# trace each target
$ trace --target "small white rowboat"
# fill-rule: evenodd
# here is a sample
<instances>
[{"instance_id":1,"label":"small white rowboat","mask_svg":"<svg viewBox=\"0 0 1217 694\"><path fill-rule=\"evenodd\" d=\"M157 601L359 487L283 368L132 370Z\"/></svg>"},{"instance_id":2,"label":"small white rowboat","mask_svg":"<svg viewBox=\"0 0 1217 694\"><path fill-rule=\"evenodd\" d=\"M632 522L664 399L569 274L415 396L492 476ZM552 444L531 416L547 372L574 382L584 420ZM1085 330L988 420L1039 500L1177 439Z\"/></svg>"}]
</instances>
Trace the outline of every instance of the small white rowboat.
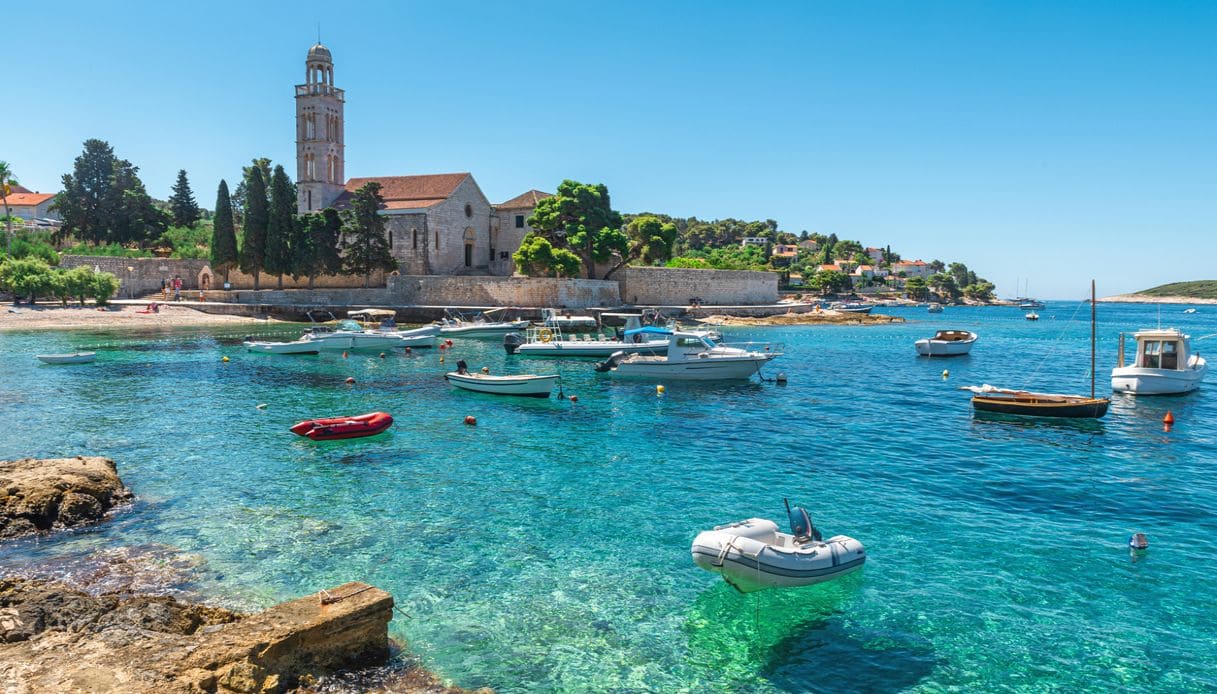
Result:
<instances>
[{"instance_id":1,"label":"small white rowboat","mask_svg":"<svg viewBox=\"0 0 1217 694\"><path fill-rule=\"evenodd\" d=\"M48 364L73 364L94 362L96 356L96 352L78 352L69 354L56 354L36 355L37 359Z\"/></svg>"},{"instance_id":2,"label":"small white rowboat","mask_svg":"<svg viewBox=\"0 0 1217 694\"><path fill-rule=\"evenodd\" d=\"M978 337L975 333L963 330L940 330L932 337L915 341L915 348L920 356L958 356L968 354Z\"/></svg>"},{"instance_id":3,"label":"small white rowboat","mask_svg":"<svg viewBox=\"0 0 1217 694\"><path fill-rule=\"evenodd\" d=\"M319 354L318 342L310 340L300 340L292 342L275 342L253 341L246 341L242 342L249 352L272 354Z\"/></svg>"},{"instance_id":4,"label":"small white rowboat","mask_svg":"<svg viewBox=\"0 0 1217 694\"><path fill-rule=\"evenodd\" d=\"M694 539L691 549L693 560L699 567L722 576L725 581L741 592L746 593L777 587L796 587L829 581L861 568L866 560L865 548L858 540L841 535L821 540L779 532L777 524L767 519L752 518L702 532Z\"/></svg>"},{"instance_id":5,"label":"small white rowboat","mask_svg":"<svg viewBox=\"0 0 1217 694\"><path fill-rule=\"evenodd\" d=\"M492 394L545 398L549 396L555 382L559 379L559 375L534 375L530 374L520 375L494 376L487 374L450 372L445 375L446 380L455 387L471 391Z\"/></svg>"}]
</instances>

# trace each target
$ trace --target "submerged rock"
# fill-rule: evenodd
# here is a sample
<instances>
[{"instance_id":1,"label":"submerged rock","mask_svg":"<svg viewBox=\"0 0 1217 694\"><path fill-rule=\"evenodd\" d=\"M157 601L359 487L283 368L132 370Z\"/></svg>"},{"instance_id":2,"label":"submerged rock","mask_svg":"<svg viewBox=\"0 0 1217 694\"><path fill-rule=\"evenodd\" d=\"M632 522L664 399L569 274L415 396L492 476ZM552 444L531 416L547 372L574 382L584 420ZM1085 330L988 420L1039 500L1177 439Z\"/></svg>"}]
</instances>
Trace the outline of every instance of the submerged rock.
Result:
<instances>
[{"instance_id":1,"label":"submerged rock","mask_svg":"<svg viewBox=\"0 0 1217 694\"><path fill-rule=\"evenodd\" d=\"M0 539L8 539L36 532L75 526L100 520L113 506L130 500L133 495L118 477L114 462L108 458L79 456L75 458L43 459L23 459L0 462Z\"/></svg>"},{"instance_id":2,"label":"submerged rock","mask_svg":"<svg viewBox=\"0 0 1217 694\"><path fill-rule=\"evenodd\" d=\"M168 597L89 595L55 583L11 578L0 580L0 679L21 691L78 691L140 694L155 692L281 692L322 682L341 687L344 679L334 675L348 669L383 664L389 657L388 625L394 604L390 594L363 583L348 583L320 594L286 602L258 614L242 615L222 609L181 602ZM392 681L393 691L452 691L421 671Z\"/></svg>"}]
</instances>

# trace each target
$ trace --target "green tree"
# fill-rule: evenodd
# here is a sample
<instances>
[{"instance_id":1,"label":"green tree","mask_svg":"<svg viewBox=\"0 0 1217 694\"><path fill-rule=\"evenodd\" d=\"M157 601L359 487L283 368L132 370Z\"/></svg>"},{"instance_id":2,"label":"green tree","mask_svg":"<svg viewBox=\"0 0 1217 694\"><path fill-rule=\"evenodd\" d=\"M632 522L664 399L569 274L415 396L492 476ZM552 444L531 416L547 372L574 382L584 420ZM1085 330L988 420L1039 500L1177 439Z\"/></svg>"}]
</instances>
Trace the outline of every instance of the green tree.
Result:
<instances>
[{"instance_id":1,"label":"green tree","mask_svg":"<svg viewBox=\"0 0 1217 694\"><path fill-rule=\"evenodd\" d=\"M622 216L612 209L608 189L604 184L589 185L566 179L558 188L556 195L539 201L527 223L536 233L546 238L554 248L567 248L581 259L588 279L594 278L595 263L607 261L615 253L623 255L628 254L629 240L622 228Z\"/></svg>"},{"instance_id":2,"label":"green tree","mask_svg":"<svg viewBox=\"0 0 1217 694\"><path fill-rule=\"evenodd\" d=\"M275 166L271 180L269 214L265 240L264 265L266 273L277 276L277 288L282 289L283 275L293 272L293 261L291 244L296 228L295 218L296 198L294 187L288 178L283 166Z\"/></svg>"},{"instance_id":3,"label":"green tree","mask_svg":"<svg viewBox=\"0 0 1217 694\"><path fill-rule=\"evenodd\" d=\"M527 276L570 277L576 277L583 264L581 258L566 248L554 248L548 239L531 231L523 239L519 248L512 256L517 268Z\"/></svg>"},{"instance_id":4,"label":"green tree","mask_svg":"<svg viewBox=\"0 0 1217 694\"><path fill-rule=\"evenodd\" d=\"M980 280L964 287L963 294L966 298L977 301L988 302L992 301L994 298L995 285L985 280Z\"/></svg>"},{"instance_id":5,"label":"green tree","mask_svg":"<svg viewBox=\"0 0 1217 694\"><path fill-rule=\"evenodd\" d=\"M117 292L119 288L119 283L116 277L112 273L104 272L94 273L92 278L93 282L91 295L95 300L98 306L103 306L108 304L109 299L113 297Z\"/></svg>"},{"instance_id":6,"label":"green tree","mask_svg":"<svg viewBox=\"0 0 1217 694\"><path fill-rule=\"evenodd\" d=\"M378 213L384 202L379 194L380 184L373 181L356 190L351 200L351 209L344 212L342 232L347 240L343 257L346 270L352 274L363 275L365 288L369 286L371 274L377 270L388 272L397 269L397 261L392 257L384 229L384 218Z\"/></svg>"},{"instance_id":7,"label":"green tree","mask_svg":"<svg viewBox=\"0 0 1217 694\"><path fill-rule=\"evenodd\" d=\"M335 275L342 272L343 264L339 248L341 239L342 223L338 212L331 208L327 208L320 212L302 215L298 220L303 232L302 240L294 250L295 276L308 276L308 289L313 289L315 277L322 274Z\"/></svg>"},{"instance_id":8,"label":"green tree","mask_svg":"<svg viewBox=\"0 0 1217 694\"><path fill-rule=\"evenodd\" d=\"M930 276L927 280L927 284L940 296L953 302L958 300L963 294L951 275L939 272Z\"/></svg>"},{"instance_id":9,"label":"green tree","mask_svg":"<svg viewBox=\"0 0 1217 694\"><path fill-rule=\"evenodd\" d=\"M910 298L914 300L923 301L928 299L929 295L929 290L928 285L925 279L918 276L907 279L905 284L905 288Z\"/></svg>"},{"instance_id":10,"label":"green tree","mask_svg":"<svg viewBox=\"0 0 1217 694\"><path fill-rule=\"evenodd\" d=\"M182 227L193 227L200 219L201 213L187 179L187 171L179 170L177 179L172 189L172 193L169 203L174 225Z\"/></svg>"},{"instance_id":11,"label":"green tree","mask_svg":"<svg viewBox=\"0 0 1217 694\"><path fill-rule=\"evenodd\" d=\"M243 167L242 179L232 194L232 202L236 218L241 222L248 207L248 184L250 180L252 170L256 168L260 170L264 184L268 186L272 178L271 159L264 157L253 158L250 166Z\"/></svg>"},{"instance_id":12,"label":"green tree","mask_svg":"<svg viewBox=\"0 0 1217 694\"><path fill-rule=\"evenodd\" d=\"M53 272L50 266L44 261L37 258L30 257L21 259L9 258L0 264L0 287L9 291L18 297L25 296L31 304L35 302L38 294L44 294L54 286Z\"/></svg>"},{"instance_id":13,"label":"green tree","mask_svg":"<svg viewBox=\"0 0 1217 694\"><path fill-rule=\"evenodd\" d=\"M265 248L269 215L265 181L260 168L256 166L247 168L248 177L244 184L247 192L242 246L240 253L240 267L241 271L252 276L255 290L260 289L260 275L263 269L265 260Z\"/></svg>"},{"instance_id":14,"label":"green tree","mask_svg":"<svg viewBox=\"0 0 1217 694\"><path fill-rule=\"evenodd\" d=\"M6 226L5 233L5 253L6 257L11 256L12 220L11 210L8 203L8 198L11 193L11 187L18 184L13 174L12 170L6 161L0 160L0 201L3 205Z\"/></svg>"},{"instance_id":15,"label":"green tree","mask_svg":"<svg viewBox=\"0 0 1217 694\"><path fill-rule=\"evenodd\" d=\"M210 250L210 264L214 270L223 274L225 284L229 279L229 271L238 264L238 252L233 213L230 195L226 181L221 180L218 188Z\"/></svg>"},{"instance_id":16,"label":"green tree","mask_svg":"<svg viewBox=\"0 0 1217 694\"><path fill-rule=\"evenodd\" d=\"M64 175L62 181L63 190L56 197L52 208L59 211L63 219L60 235L73 234L80 240L90 244L131 243L142 244L158 237L168 226L168 216L155 205L138 176L138 169L129 162L116 157L111 146L103 140L91 139L85 142L82 154L74 162L73 173Z\"/></svg>"},{"instance_id":17,"label":"green tree","mask_svg":"<svg viewBox=\"0 0 1217 694\"><path fill-rule=\"evenodd\" d=\"M865 255L864 248L860 242L851 240L842 240L834 244L833 253L833 258L839 258L852 259L860 254ZM869 264L869 256L867 256L867 261Z\"/></svg>"},{"instance_id":18,"label":"green tree","mask_svg":"<svg viewBox=\"0 0 1217 694\"><path fill-rule=\"evenodd\" d=\"M95 284L95 272L87 266L80 266L62 272L64 278L63 282L67 297L77 299L80 305L84 306L86 297L93 295Z\"/></svg>"},{"instance_id":19,"label":"green tree","mask_svg":"<svg viewBox=\"0 0 1217 694\"><path fill-rule=\"evenodd\" d=\"M648 214L630 219L625 228L628 239L628 251L621 255L620 259L605 275L605 280L632 260L639 259L647 265L662 264L670 258L679 233L675 224L663 221L657 217Z\"/></svg>"},{"instance_id":20,"label":"green tree","mask_svg":"<svg viewBox=\"0 0 1217 694\"><path fill-rule=\"evenodd\" d=\"M850 287L850 280L849 276L841 272L833 270L819 270L806 282L809 287L820 292L825 295L838 293L844 291Z\"/></svg>"}]
</instances>

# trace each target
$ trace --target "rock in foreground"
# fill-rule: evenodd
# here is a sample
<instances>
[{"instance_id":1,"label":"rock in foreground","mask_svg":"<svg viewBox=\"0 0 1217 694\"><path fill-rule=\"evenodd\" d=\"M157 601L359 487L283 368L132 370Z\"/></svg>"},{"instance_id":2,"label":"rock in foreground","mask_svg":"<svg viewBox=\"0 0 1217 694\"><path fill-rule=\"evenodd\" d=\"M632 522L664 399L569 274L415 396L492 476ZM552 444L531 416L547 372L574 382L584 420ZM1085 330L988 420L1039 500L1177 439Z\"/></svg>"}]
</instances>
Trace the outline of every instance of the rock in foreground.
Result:
<instances>
[{"instance_id":1,"label":"rock in foreground","mask_svg":"<svg viewBox=\"0 0 1217 694\"><path fill-rule=\"evenodd\" d=\"M217 608L197 606L163 597L90 596L53 583L0 578L0 679L21 692L110 692L128 694L160 692L201 692L246 693L283 692L342 669L383 663L389 656L388 624L392 615L393 598L386 592L362 583L349 583L330 590L324 600L315 595L283 603L256 615L243 616ZM435 692L436 682L424 677L419 688Z\"/></svg>"},{"instance_id":2,"label":"rock in foreground","mask_svg":"<svg viewBox=\"0 0 1217 694\"><path fill-rule=\"evenodd\" d=\"M111 508L132 498L132 494L119 479L114 462L106 457L83 457L48 459L23 459L0 462L0 540L57 528L70 527L100 520Z\"/></svg>"}]
</instances>

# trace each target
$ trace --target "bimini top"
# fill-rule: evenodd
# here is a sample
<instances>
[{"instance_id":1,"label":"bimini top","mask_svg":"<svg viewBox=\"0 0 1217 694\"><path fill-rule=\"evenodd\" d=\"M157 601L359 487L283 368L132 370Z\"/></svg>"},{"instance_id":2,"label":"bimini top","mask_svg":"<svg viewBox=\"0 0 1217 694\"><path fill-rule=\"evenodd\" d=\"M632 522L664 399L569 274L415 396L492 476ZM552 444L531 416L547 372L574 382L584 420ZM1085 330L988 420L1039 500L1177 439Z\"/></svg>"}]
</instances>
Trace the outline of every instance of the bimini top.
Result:
<instances>
[{"instance_id":1,"label":"bimini top","mask_svg":"<svg viewBox=\"0 0 1217 694\"><path fill-rule=\"evenodd\" d=\"M625 331L624 336L629 337L638 334L646 334L669 335L674 334L672 330L658 327L656 326L645 326L647 327L638 328Z\"/></svg>"}]
</instances>

